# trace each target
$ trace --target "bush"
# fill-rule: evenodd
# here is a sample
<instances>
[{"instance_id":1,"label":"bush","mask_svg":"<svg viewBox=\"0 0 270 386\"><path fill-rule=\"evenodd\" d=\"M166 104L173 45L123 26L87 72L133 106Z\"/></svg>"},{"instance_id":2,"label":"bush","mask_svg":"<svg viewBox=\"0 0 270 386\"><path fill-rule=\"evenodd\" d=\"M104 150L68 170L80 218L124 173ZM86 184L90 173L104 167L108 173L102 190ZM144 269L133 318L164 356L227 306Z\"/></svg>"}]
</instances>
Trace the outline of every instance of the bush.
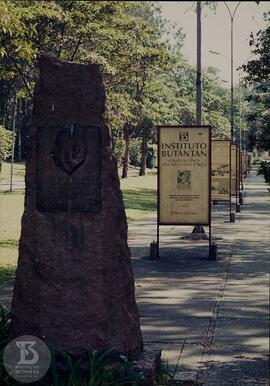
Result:
<instances>
[{"instance_id":1,"label":"bush","mask_svg":"<svg viewBox=\"0 0 270 386\"><path fill-rule=\"evenodd\" d=\"M269 183L270 183L270 162L266 161L261 161L259 170L258 171L258 175L260 174L264 175L265 181Z\"/></svg>"},{"instance_id":2,"label":"bush","mask_svg":"<svg viewBox=\"0 0 270 386\"><path fill-rule=\"evenodd\" d=\"M140 166L141 158L141 140L137 139L132 139L130 142L130 151L129 155L130 159L130 164L134 166L139 167Z\"/></svg>"},{"instance_id":3,"label":"bush","mask_svg":"<svg viewBox=\"0 0 270 386\"><path fill-rule=\"evenodd\" d=\"M120 164L121 166L123 158L124 154L124 140L120 139L115 139L113 142L113 152L119 166Z\"/></svg>"},{"instance_id":4,"label":"bush","mask_svg":"<svg viewBox=\"0 0 270 386\"><path fill-rule=\"evenodd\" d=\"M152 169L156 167L157 159L157 149L156 145L150 145L148 148L146 159L146 167L150 169Z\"/></svg>"},{"instance_id":5,"label":"bush","mask_svg":"<svg viewBox=\"0 0 270 386\"><path fill-rule=\"evenodd\" d=\"M0 170L1 172L2 161L11 156L12 146L12 133L11 131L4 128L4 126L0 125Z\"/></svg>"},{"instance_id":6,"label":"bush","mask_svg":"<svg viewBox=\"0 0 270 386\"><path fill-rule=\"evenodd\" d=\"M41 379L34 384L37 386L108 386L137 386L143 382L145 378L136 361L131 361L124 355L112 349L101 352L94 351L84 358L73 358L68 353L59 351L49 348L51 356L51 364L48 373ZM10 314L6 308L0 305L0 382L2 386L15 386L19 383L10 377L7 373L3 363L3 358L4 350L10 339L9 335L11 322L11 318Z\"/></svg>"}]
</instances>

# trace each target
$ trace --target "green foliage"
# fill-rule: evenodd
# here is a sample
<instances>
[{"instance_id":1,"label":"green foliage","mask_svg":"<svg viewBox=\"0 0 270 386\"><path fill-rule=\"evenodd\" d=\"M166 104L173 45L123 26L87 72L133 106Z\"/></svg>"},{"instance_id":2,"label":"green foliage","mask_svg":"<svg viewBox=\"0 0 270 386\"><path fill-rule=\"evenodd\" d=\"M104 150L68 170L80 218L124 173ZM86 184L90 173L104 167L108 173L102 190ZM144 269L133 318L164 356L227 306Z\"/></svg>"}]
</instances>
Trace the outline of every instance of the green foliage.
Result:
<instances>
[{"instance_id":1,"label":"green foliage","mask_svg":"<svg viewBox=\"0 0 270 386\"><path fill-rule=\"evenodd\" d=\"M270 183L270 162L266 161L262 161L260 164L260 167L258 171L258 174L260 174L264 175L265 181L269 183Z\"/></svg>"},{"instance_id":2,"label":"green foliage","mask_svg":"<svg viewBox=\"0 0 270 386\"><path fill-rule=\"evenodd\" d=\"M0 30L0 87L1 91L0 118L9 117L9 102L15 92L22 108L19 112L18 122L21 122L22 137L25 142L31 109L31 101L34 84L37 79L37 60L43 53L50 53L63 60L85 63L98 63L101 67L106 85L108 108L113 140L113 149L119 164L123 161L127 162L129 152L128 145L131 138L144 144L133 155L135 145L131 147L131 159L136 158L134 164L142 166L146 156L149 162L151 155L145 145L157 141L155 126L161 124L180 124L187 125L195 123L195 70L181 54L184 37L182 30L168 24L163 17L158 2L146 1L79 1L65 0L45 1L23 0L7 0L0 2L2 26ZM203 76L203 120L205 124L213 124L215 138L222 138L228 134L229 93L218 84L216 73L214 68ZM172 45L167 38L171 32L176 36L176 44ZM215 6L215 2L204 2L207 8Z\"/></svg>"},{"instance_id":3,"label":"green foliage","mask_svg":"<svg viewBox=\"0 0 270 386\"><path fill-rule=\"evenodd\" d=\"M0 163L7 158L11 156L12 144L12 135L13 135L11 131L6 129L1 125L0 126Z\"/></svg>"},{"instance_id":4,"label":"green foliage","mask_svg":"<svg viewBox=\"0 0 270 386\"><path fill-rule=\"evenodd\" d=\"M270 12L264 15L267 22L266 29L260 30L255 34L251 32L250 37L250 45L256 58L249 61L243 65L243 68L246 73L245 82L246 87L253 87L246 99L249 103L250 107L246 115L246 119L248 124L249 138L249 148L255 147L266 150L270 149L270 132L269 128L270 110L270 39Z\"/></svg>"},{"instance_id":5,"label":"green foliage","mask_svg":"<svg viewBox=\"0 0 270 386\"><path fill-rule=\"evenodd\" d=\"M267 14L265 14L265 19L268 24L264 30L260 30L256 33L250 33L250 40L249 44L253 49L253 54L256 55L256 59L252 59L242 66L247 75L245 79L247 83L260 83L265 81L269 81L270 77L270 24L270 12Z\"/></svg>"},{"instance_id":6,"label":"green foliage","mask_svg":"<svg viewBox=\"0 0 270 386\"><path fill-rule=\"evenodd\" d=\"M142 372L138 370L138 366L136 361L129 361L127 357L113 349L108 350L101 352L96 351L89 353L88 358L74 358L65 352L61 352L50 348L51 358L51 363L49 371L42 379L35 383L35 385L45 386L136 386L144 380L144 376ZM11 386L19 384L9 376L6 371L3 364L3 356L4 350L9 340L9 334L11 321L10 314L6 308L0 305L0 375L1 385L6 386Z\"/></svg>"},{"instance_id":7,"label":"green foliage","mask_svg":"<svg viewBox=\"0 0 270 386\"><path fill-rule=\"evenodd\" d=\"M15 277L16 267L11 265L6 265L4 266L0 266L0 284L4 282L8 281L14 278Z\"/></svg>"},{"instance_id":8,"label":"green foliage","mask_svg":"<svg viewBox=\"0 0 270 386\"><path fill-rule=\"evenodd\" d=\"M10 385L16 385L14 384L16 383L9 379L9 378L3 365L3 356L4 350L9 339L9 333L11 320L10 318L10 314L7 309L7 308L1 305L0 306L0 374L1 386L3 383L3 386Z\"/></svg>"},{"instance_id":9,"label":"green foliage","mask_svg":"<svg viewBox=\"0 0 270 386\"><path fill-rule=\"evenodd\" d=\"M138 139L132 139L130 142L130 164L134 166L139 166L140 164L141 146L141 141Z\"/></svg>"},{"instance_id":10,"label":"green foliage","mask_svg":"<svg viewBox=\"0 0 270 386\"><path fill-rule=\"evenodd\" d=\"M260 165L261 164L261 160L259 159L254 159L253 161L253 165Z\"/></svg>"},{"instance_id":11,"label":"green foliage","mask_svg":"<svg viewBox=\"0 0 270 386\"><path fill-rule=\"evenodd\" d=\"M6 345L8 341L8 337L10 325L10 314L6 307L0 305L0 351L2 352L3 349Z\"/></svg>"},{"instance_id":12,"label":"green foliage","mask_svg":"<svg viewBox=\"0 0 270 386\"><path fill-rule=\"evenodd\" d=\"M148 149L146 157L146 167L150 169L152 169L156 167L157 163L157 146L155 145L151 145L147 147L149 148Z\"/></svg>"},{"instance_id":13,"label":"green foliage","mask_svg":"<svg viewBox=\"0 0 270 386\"><path fill-rule=\"evenodd\" d=\"M113 152L118 164L118 166L121 165L123 159L124 151L124 143L123 139L119 138L115 136L115 137L113 140Z\"/></svg>"},{"instance_id":14,"label":"green foliage","mask_svg":"<svg viewBox=\"0 0 270 386\"><path fill-rule=\"evenodd\" d=\"M78 358L80 359L73 358L65 352L50 350L51 354L51 366L48 375L38 383L39 385L60 386L137 386L144 378L143 374L135 369L137 362L130 362L126 356L117 352L116 350L112 349L101 352L94 351L88 355L88 359Z\"/></svg>"}]
</instances>

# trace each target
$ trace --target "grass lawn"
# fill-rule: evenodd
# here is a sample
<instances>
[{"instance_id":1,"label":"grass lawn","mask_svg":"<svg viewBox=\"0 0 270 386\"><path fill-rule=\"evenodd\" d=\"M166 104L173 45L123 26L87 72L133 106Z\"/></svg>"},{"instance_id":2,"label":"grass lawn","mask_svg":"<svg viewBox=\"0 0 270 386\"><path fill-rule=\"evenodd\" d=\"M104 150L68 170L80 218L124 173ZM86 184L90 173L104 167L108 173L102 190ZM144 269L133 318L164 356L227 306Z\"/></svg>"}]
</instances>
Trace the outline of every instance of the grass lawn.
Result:
<instances>
[{"instance_id":1,"label":"grass lawn","mask_svg":"<svg viewBox=\"0 0 270 386\"><path fill-rule=\"evenodd\" d=\"M18 258L18 241L20 236L21 224L21 218L23 211L24 199L24 195L22 191L9 193L0 193L0 215L1 219L0 224L0 283L11 279L14 277Z\"/></svg>"},{"instance_id":2,"label":"grass lawn","mask_svg":"<svg viewBox=\"0 0 270 386\"><path fill-rule=\"evenodd\" d=\"M14 163L13 170L13 176L16 180L19 179L23 180L24 179L25 171L25 164L23 163ZM11 166L12 165L8 162L3 162L2 168L2 172L0 174L0 181L3 180L10 180Z\"/></svg>"},{"instance_id":3,"label":"grass lawn","mask_svg":"<svg viewBox=\"0 0 270 386\"><path fill-rule=\"evenodd\" d=\"M18 255L18 245L21 228L21 218L23 213L24 201L24 191L21 189L12 192L6 191L0 191L0 283L7 280L11 279L14 275L17 263ZM126 179L120 179L120 181L128 222L136 220L140 220L152 214L156 209L156 172L151 172L145 176L134 175L134 169L132 176ZM21 163L14 163L14 181L22 181L24 178L25 166ZM7 181L10 177L10 164L4 161L0 181Z\"/></svg>"},{"instance_id":4,"label":"grass lawn","mask_svg":"<svg viewBox=\"0 0 270 386\"><path fill-rule=\"evenodd\" d=\"M152 212L156 210L157 203L156 200L156 191L153 189L127 189L122 191L123 192L123 196L128 222L145 218Z\"/></svg>"},{"instance_id":5,"label":"grass lawn","mask_svg":"<svg viewBox=\"0 0 270 386\"><path fill-rule=\"evenodd\" d=\"M140 220L150 215L156 208L157 201L156 200L157 178L156 174L153 170L145 176L134 175L134 169L131 177L124 179L120 179L120 183L125 205L128 222L136 220Z\"/></svg>"}]
</instances>

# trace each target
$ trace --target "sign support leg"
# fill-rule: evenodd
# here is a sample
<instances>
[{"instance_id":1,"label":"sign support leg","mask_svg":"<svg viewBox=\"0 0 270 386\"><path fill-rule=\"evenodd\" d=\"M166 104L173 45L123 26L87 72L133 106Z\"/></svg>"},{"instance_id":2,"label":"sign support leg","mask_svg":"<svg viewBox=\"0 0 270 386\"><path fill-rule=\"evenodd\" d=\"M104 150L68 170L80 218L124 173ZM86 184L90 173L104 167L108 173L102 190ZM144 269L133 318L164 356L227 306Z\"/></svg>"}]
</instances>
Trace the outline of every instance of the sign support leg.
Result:
<instances>
[{"instance_id":1,"label":"sign support leg","mask_svg":"<svg viewBox=\"0 0 270 386\"><path fill-rule=\"evenodd\" d=\"M157 258L159 258L159 243L160 237L159 226L159 222L157 225L157 248L156 246L157 250Z\"/></svg>"},{"instance_id":2,"label":"sign support leg","mask_svg":"<svg viewBox=\"0 0 270 386\"><path fill-rule=\"evenodd\" d=\"M212 219L210 219L209 228L209 259L212 260L216 260L217 256L217 247L216 243L212 242Z\"/></svg>"},{"instance_id":3,"label":"sign support leg","mask_svg":"<svg viewBox=\"0 0 270 386\"><path fill-rule=\"evenodd\" d=\"M236 213L232 212L232 150L230 150L230 200L229 204L230 208L230 222L235 222L235 214Z\"/></svg>"},{"instance_id":4,"label":"sign support leg","mask_svg":"<svg viewBox=\"0 0 270 386\"><path fill-rule=\"evenodd\" d=\"M236 213L232 212L232 196L230 193L230 203L229 201L230 209L230 222L235 222L235 214Z\"/></svg>"},{"instance_id":5,"label":"sign support leg","mask_svg":"<svg viewBox=\"0 0 270 386\"><path fill-rule=\"evenodd\" d=\"M239 203L240 195L240 171L239 152L238 148L237 147L236 164L236 213L239 213L241 211L240 206L240 201Z\"/></svg>"}]
</instances>

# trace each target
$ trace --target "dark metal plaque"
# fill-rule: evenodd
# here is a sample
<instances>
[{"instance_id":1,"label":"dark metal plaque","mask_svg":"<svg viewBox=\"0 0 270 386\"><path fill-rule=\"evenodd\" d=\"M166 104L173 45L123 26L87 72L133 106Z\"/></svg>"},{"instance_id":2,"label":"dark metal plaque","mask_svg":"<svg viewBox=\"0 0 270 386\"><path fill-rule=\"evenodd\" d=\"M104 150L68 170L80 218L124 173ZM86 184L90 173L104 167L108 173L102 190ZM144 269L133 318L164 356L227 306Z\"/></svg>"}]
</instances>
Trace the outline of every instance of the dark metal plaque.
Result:
<instances>
[{"instance_id":1,"label":"dark metal plaque","mask_svg":"<svg viewBox=\"0 0 270 386\"><path fill-rule=\"evenodd\" d=\"M92 126L72 125L69 127L40 127L37 131L38 144L37 149L37 209L42 212L96 212L101 211L101 128L97 126Z\"/></svg>"}]
</instances>

